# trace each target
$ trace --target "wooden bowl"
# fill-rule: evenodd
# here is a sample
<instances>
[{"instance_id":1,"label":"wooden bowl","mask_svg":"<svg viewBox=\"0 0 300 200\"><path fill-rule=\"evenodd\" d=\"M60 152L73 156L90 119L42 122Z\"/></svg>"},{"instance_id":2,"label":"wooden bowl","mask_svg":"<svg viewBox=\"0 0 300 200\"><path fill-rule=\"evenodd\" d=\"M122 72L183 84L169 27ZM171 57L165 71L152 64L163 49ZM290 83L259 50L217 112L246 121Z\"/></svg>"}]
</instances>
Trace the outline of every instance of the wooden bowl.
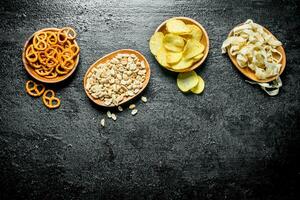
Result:
<instances>
[{"instance_id":1,"label":"wooden bowl","mask_svg":"<svg viewBox=\"0 0 300 200\"><path fill-rule=\"evenodd\" d=\"M176 72L186 72L191 71L195 69L201 65L204 62L208 55L209 49L209 39L208 35L206 31L202 25L196 21L190 18L186 17L174 17L165 21L161 24L158 27L155 31L156 32L162 32L165 34L167 33L166 26L167 21L171 19L176 19L181 20L185 23L188 24L192 24L198 26L201 30L203 34L201 39L200 42L205 46L204 55L198 62L192 63L194 64L190 67L182 70L175 70L171 68L169 68L163 67L166 69Z\"/></svg>"},{"instance_id":2,"label":"wooden bowl","mask_svg":"<svg viewBox=\"0 0 300 200\"><path fill-rule=\"evenodd\" d=\"M71 76L76 69L77 66L79 61L79 53L76 57L75 61L75 65L72 70L68 73L64 75L61 75L51 79L41 76L34 71L34 68L31 67L27 60L25 56L25 52L28 46L32 44L32 42L34 35L40 32L47 31L51 31L56 32L60 30L61 29L55 28L46 28L38 31L31 35L29 39L26 42L23 49L22 58L24 66L27 72L35 79L41 82L46 83L57 83L62 81L66 79ZM78 45L75 39L74 42L77 46Z\"/></svg>"},{"instance_id":3,"label":"wooden bowl","mask_svg":"<svg viewBox=\"0 0 300 200\"><path fill-rule=\"evenodd\" d=\"M286 55L283 47L281 46L280 46L276 49L282 54L282 58L281 62L282 66L281 66L279 74L275 76L267 78L268 79L258 79L256 76L254 71L253 71L248 67L241 68L235 57L228 53L229 56L235 67L243 74L248 78L256 82L264 83L273 81L274 80L282 74L286 66ZM276 38L271 32L264 27L263 27L266 32L270 34ZM233 31L233 29L232 29L229 34L228 37L229 37L232 35Z\"/></svg>"},{"instance_id":4,"label":"wooden bowl","mask_svg":"<svg viewBox=\"0 0 300 200\"><path fill-rule=\"evenodd\" d=\"M91 65L87 71L84 77L83 84L84 84L84 89L86 93L87 96L95 103L100 106L107 107L115 107L115 105L105 105L104 102L99 99L96 99L90 95L90 94L85 88L86 88L87 78L88 75L93 68L112 59L113 58L118 54L133 54L137 56L140 61L144 61L144 62L146 69L146 75L144 83L143 81L143 86L138 93L133 96L125 98L117 105L119 105L123 104L129 101L137 96L145 89L149 82L150 78L150 66L148 62L144 56L139 52L131 49L121 49L108 54L104 56Z\"/></svg>"}]
</instances>

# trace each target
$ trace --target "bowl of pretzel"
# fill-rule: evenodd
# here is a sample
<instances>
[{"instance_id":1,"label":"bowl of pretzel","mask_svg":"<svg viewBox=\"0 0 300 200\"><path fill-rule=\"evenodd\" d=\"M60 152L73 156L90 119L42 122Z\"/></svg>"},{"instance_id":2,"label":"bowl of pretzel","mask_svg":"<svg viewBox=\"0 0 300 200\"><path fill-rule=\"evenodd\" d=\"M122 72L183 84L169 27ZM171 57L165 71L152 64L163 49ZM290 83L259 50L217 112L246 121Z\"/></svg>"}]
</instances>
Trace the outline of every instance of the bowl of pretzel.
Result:
<instances>
[{"instance_id":1,"label":"bowl of pretzel","mask_svg":"<svg viewBox=\"0 0 300 200\"><path fill-rule=\"evenodd\" d=\"M77 35L73 28L65 27L60 29L56 28L48 28L42 29L34 33L26 42L24 46L22 57L23 62L26 70L32 77L41 82L46 83L55 83L60 82L70 77L75 70L78 64L79 60L79 55L80 49L76 41L76 37Z\"/></svg>"}]
</instances>

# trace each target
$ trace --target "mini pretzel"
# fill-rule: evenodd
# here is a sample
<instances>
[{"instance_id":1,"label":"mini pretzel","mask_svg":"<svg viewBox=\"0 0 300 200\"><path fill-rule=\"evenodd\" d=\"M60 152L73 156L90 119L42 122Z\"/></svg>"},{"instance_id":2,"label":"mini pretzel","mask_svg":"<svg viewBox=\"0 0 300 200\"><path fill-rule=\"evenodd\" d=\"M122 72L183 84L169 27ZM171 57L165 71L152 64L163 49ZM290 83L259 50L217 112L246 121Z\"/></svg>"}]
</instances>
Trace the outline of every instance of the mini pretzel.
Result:
<instances>
[{"instance_id":1,"label":"mini pretzel","mask_svg":"<svg viewBox=\"0 0 300 200\"><path fill-rule=\"evenodd\" d=\"M68 37L66 33L62 28L58 33L58 42L62 44L66 42L68 39Z\"/></svg>"},{"instance_id":2,"label":"mini pretzel","mask_svg":"<svg viewBox=\"0 0 300 200\"><path fill-rule=\"evenodd\" d=\"M72 70L74 66L75 62L71 59L67 59L61 64L61 68L62 68L69 71L70 70Z\"/></svg>"},{"instance_id":3,"label":"mini pretzel","mask_svg":"<svg viewBox=\"0 0 300 200\"><path fill-rule=\"evenodd\" d=\"M42 67L42 65L36 62L37 63L31 63L31 66L36 69L38 69Z\"/></svg>"},{"instance_id":4,"label":"mini pretzel","mask_svg":"<svg viewBox=\"0 0 300 200\"><path fill-rule=\"evenodd\" d=\"M48 31L47 33L48 37L47 38L47 42L52 45L55 45L57 43L58 39L57 34L56 34L53 32Z\"/></svg>"},{"instance_id":5,"label":"mini pretzel","mask_svg":"<svg viewBox=\"0 0 300 200\"><path fill-rule=\"evenodd\" d=\"M46 76L50 74L53 70L55 68L49 68L49 70L45 69L44 66L42 68L36 69L35 70L36 73L41 76Z\"/></svg>"},{"instance_id":6,"label":"mini pretzel","mask_svg":"<svg viewBox=\"0 0 300 200\"><path fill-rule=\"evenodd\" d=\"M36 97L41 96L45 90L45 86L42 84L35 83L34 81L30 80L29 79L26 83L26 90L29 95ZM39 85L41 88L41 90L38 89ZM32 85L32 87L29 86Z\"/></svg>"},{"instance_id":7,"label":"mini pretzel","mask_svg":"<svg viewBox=\"0 0 300 200\"><path fill-rule=\"evenodd\" d=\"M37 61L38 59L38 53L34 50L34 46L32 45L30 45L26 50L25 55L27 60L31 63L33 63Z\"/></svg>"},{"instance_id":8,"label":"mini pretzel","mask_svg":"<svg viewBox=\"0 0 300 200\"><path fill-rule=\"evenodd\" d=\"M45 32L41 32L41 33L36 34L33 39L33 45L35 49L40 50L45 50L47 47L47 43L46 38L47 40L47 34Z\"/></svg>"},{"instance_id":9,"label":"mini pretzel","mask_svg":"<svg viewBox=\"0 0 300 200\"><path fill-rule=\"evenodd\" d=\"M51 109L58 108L60 105L60 98L59 100L56 96L55 98L55 93L54 91L49 89L50 90L46 90L43 95L43 97L42 95L43 102L45 105L47 107ZM48 93L51 93L51 96L50 97L46 95L50 94ZM57 103L54 103L55 102Z\"/></svg>"},{"instance_id":10,"label":"mini pretzel","mask_svg":"<svg viewBox=\"0 0 300 200\"><path fill-rule=\"evenodd\" d=\"M55 71L53 72L52 72L48 75L44 76L47 78L52 79L57 77L58 75L56 71Z\"/></svg>"},{"instance_id":11,"label":"mini pretzel","mask_svg":"<svg viewBox=\"0 0 300 200\"><path fill-rule=\"evenodd\" d=\"M55 69L56 69L56 71L59 75L63 75L68 73L70 71L68 69L64 68L61 67L61 65L57 65Z\"/></svg>"},{"instance_id":12,"label":"mini pretzel","mask_svg":"<svg viewBox=\"0 0 300 200\"><path fill-rule=\"evenodd\" d=\"M70 27L65 27L61 29L65 32L66 32L67 37L70 41L71 40L75 39L77 35L74 29Z\"/></svg>"},{"instance_id":13,"label":"mini pretzel","mask_svg":"<svg viewBox=\"0 0 300 200\"><path fill-rule=\"evenodd\" d=\"M56 58L52 57L48 57L46 61L46 67L48 68L52 68L56 67L59 62Z\"/></svg>"},{"instance_id":14,"label":"mini pretzel","mask_svg":"<svg viewBox=\"0 0 300 200\"><path fill-rule=\"evenodd\" d=\"M71 45L70 45L69 49L73 52L73 56L75 56L79 53L80 49L79 46L73 44Z\"/></svg>"}]
</instances>

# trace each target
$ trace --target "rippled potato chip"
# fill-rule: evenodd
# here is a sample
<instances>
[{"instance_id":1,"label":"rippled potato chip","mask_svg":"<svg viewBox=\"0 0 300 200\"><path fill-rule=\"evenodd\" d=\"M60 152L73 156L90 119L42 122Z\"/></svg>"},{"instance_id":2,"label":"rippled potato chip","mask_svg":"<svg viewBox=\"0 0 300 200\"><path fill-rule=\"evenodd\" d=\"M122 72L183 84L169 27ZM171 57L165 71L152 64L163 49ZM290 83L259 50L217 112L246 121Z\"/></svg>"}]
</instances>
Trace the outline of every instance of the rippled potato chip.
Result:
<instances>
[{"instance_id":1,"label":"rippled potato chip","mask_svg":"<svg viewBox=\"0 0 300 200\"><path fill-rule=\"evenodd\" d=\"M197 75L194 71L190 71L190 72L179 73L177 77L177 85L179 89L183 92L187 92L193 88L197 85L199 80Z\"/></svg>"},{"instance_id":2,"label":"rippled potato chip","mask_svg":"<svg viewBox=\"0 0 300 200\"><path fill-rule=\"evenodd\" d=\"M205 85L205 83L203 79L198 75L197 77L198 79L198 83L195 87L191 89L191 93L192 92L196 94L199 94L203 92Z\"/></svg>"},{"instance_id":3,"label":"rippled potato chip","mask_svg":"<svg viewBox=\"0 0 300 200\"><path fill-rule=\"evenodd\" d=\"M153 55L157 55L157 51L160 49L163 44L163 42L164 34L161 32L156 32L155 34L154 32L154 36L153 34L149 42L150 50Z\"/></svg>"},{"instance_id":4,"label":"rippled potato chip","mask_svg":"<svg viewBox=\"0 0 300 200\"><path fill-rule=\"evenodd\" d=\"M172 69L180 71L181 70L187 69L187 68L191 67L194 61L192 60L194 59L186 59L182 58L179 62L173 65L172 64Z\"/></svg>"},{"instance_id":5,"label":"rippled potato chip","mask_svg":"<svg viewBox=\"0 0 300 200\"><path fill-rule=\"evenodd\" d=\"M166 49L162 46L161 47L157 52L156 58L160 65L161 65L168 68L169 66L169 64L167 62L167 53Z\"/></svg>"},{"instance_id":6,"label":"rippled potato chip","mask_svg":"<svg viewBox=\"0 0 300 200\"><path fill-rule=\"evenodd\" d=\"M191 37L191 39L196 39L194 40L200 41L202 37L202 33L203 35L202 31L198 26L189 24L190 25L186 25L189 27L191 31L191 33L189 34Z\"/></svg>"},{"instance_id":7,"label":"rippled potato chip","mask_svg":"<svg viewBox=\"0 0 300 200\"><path fill-rule=\"evenodd\" d=\"M196 62L200 60L204 55L203 53L202 53L198 55L194 57L193 56L193 61Z\"/></svg>"},{"instance_id":8,"label":"rippled potato chip","mask_svg":"<svg viewBox=\"0 0 300 200\"><path fill-rule=\"evenodd\" d=\"M168 20L166 24L166 28L169 33L180 34L186 34L191 32L190 28L186 25L183 21L175 19L172 19Z\"/></svg>"},{"instance_id":9,"label":"rippled potato chip","mask_svg":"<svg viewBox=\"0 0 300 200\"><path fill-rule=\"evenodd\" d=\"M182 57L182 52L167 52L167 63L172 64L170 65L178 63Z\"/></svg>"},{"instance_id":10,"label":"rippled potato chip","mask_svg":"<svg viewBox=\"0 0 300 200\"><path fill-rule=\"evenodd\" d=\"M167 34L164 36L163 43L164 46L167 50L175 52L179 52L183 51L183 50L185 43L184 39L181 37L177 35L173 34Z\"/></svg>"},{"instance_id":11,"label":"rippled potato chip","mask_svg":"<svg viewBox=\"0 0 300 200\"><path fill-rule=\"evenodd\" d=\"M190 59L200 54L204 51L205 47L205 46L198 41L194 39L189 39L186 44L184 48L183 57L185 59Z\"/></svg>"}]
</instances>

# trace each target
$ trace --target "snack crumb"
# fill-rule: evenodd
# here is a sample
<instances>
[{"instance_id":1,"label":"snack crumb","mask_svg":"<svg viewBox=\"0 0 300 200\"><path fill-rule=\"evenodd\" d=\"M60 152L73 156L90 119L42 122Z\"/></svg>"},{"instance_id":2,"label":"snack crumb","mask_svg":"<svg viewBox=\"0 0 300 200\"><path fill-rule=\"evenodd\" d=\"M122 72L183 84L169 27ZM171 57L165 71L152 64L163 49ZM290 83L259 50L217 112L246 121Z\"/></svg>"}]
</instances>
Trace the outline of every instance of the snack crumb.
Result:
<instances>
[{"instance_id":1,"label":"snack crumb","mask_svg":"<svg viewBox=\"0 0 300 200\"><path fill-rule=\"evenodd\" d=\"M129 106L129 110L130 108L131 110L135 108L136 107L135 104L132 104Z\"/></svg>"},{"instance_id":2,"label":"snack crumb","mask_svg":"<svg viewBox=\"0 0 300 200\"><path fill-rule=\"evenodd\" d=\"M145 104L147 101L147 97L143 96L142 95L141 99Z\"/></svg>"},{"instance_id":3,"label":"snack crumb","mask_svg":"<svg viewBox=\"0 0 300 200\"><path fill-rule=\"evenodd\" d=\"M100 122L102 127L106 126L105 125L105 119L103 117L103 120L102 118Z\"/></svg>"},{"instance_id":4,"label":"snack crumb","mask_svg":"<svg viewBox=\"0 0 300 200\"><path fill-rule=\"evenodd\" d=\"M111 117L115 122L117 118L117 117L113 112L111 115Z\"/></svg>"},{"instance_id":5,"label":"snack crumb","mask_svg":"<svg viewBox=\"0 0 300 200\"><path fill-rule=\"evenodd\" d=\"M131 113L133 116L137 114L138 110L137 109L133 109Z\"/></svg>"},{"instance_id":6,"label":"snack crumb","mask_svg":"<svg viewBox=\"0 0 300 200\"><path fill-rule=\"evenodd\" d=\"M123 110L124 109L120 106L118 106L118 109L121 113Z\"/></svg>"},{"instance_id":7,"label":"snack crumb","mask_svg":"<svg viewBox=\"0 0 300 200\"><path fill-rule=\"evenodd\" d=\"M107 111L107 116L108 118L112 118L112 115L110 111Z\"/></svg>"}]
</instances>

